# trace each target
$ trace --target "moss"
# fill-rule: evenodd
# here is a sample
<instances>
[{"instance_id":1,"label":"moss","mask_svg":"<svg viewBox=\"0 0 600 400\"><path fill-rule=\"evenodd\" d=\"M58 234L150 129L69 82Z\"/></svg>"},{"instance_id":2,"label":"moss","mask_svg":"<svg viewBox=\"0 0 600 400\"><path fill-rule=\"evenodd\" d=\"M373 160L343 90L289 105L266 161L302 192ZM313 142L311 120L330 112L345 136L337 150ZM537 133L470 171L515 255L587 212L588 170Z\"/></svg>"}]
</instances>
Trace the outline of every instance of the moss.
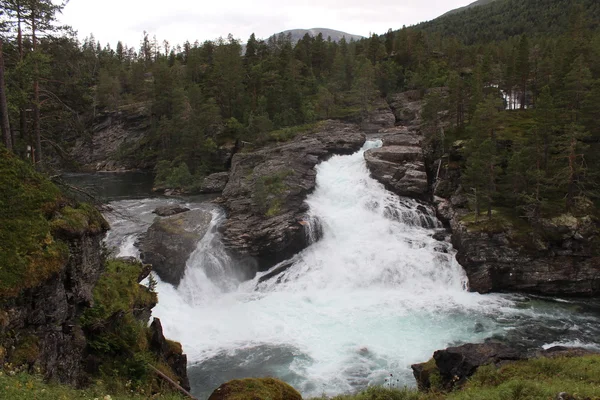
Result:
<instances>
[{"instance_id":1,"label":"moss","mask_svg":"<svg viewBox=\"0 0 600 400\"><path fill-rule=\"evenodd\" d=\"M121 391L127 383L137 390L153 391L162 390L162 384L148 366L153 365L167 375L176 380L176 376L167 364L150 351L151 331L146 322L135 317L152 308L157 302L157 294L137 282L143 267L142 263L116 260L109 260L93 292L94 303L92 307L85 310L81 317L81 323L87 338L88 352L97 359L98 369L94 373L102 377L111 390ZM182 351L180 343L168 341L169 348L180 355Z\"/></svg>"},{"instance_id":2,"label":"moss","mask_svg":"<svg viewBox=\"0 0 600 400\"><path fill-rule=\"evenodd\" d=\"M80 237L86 234L99 234L109 229L109 225L98 210L94 207L85 203L80 203L74 206L66 206L57 211L50 223L53 234L58 237Z\"/></svg>"},{"instance_id":3,"label":"moss","mask_svg":"<svg viewBox=\"0 0 600 400\"><path fill-rule=\"evenodd\" d=\"M234 380L221 385L209 398L209 400L298 400L302 400L301 396L294 388L282 381L272 378L247 378L249 379Z\"/></svg>"},{"instance_id":4,"label":"moss","mask_svg":"<svg viewBox=\"0 0 600 400\"><path fill-rule=\"evenodd\" d=\"M286 181L286 178L294 174L294 170L283 170L271 175L259 177L256 181L254 195L254 201L258 208L265 216L270 218L279 215L281 212L282 206L285 199L288 188Z\"/></svg>"},{"instance_id":5,"label":"moss","mask_svg":"<svg viewBox=\"0 0 600 400\"><path fill-rule=\"evenodd\" d=\"M11 355L9 359L10 363L16 366L20 366L26 364L32 364L36 361L39 356L40 352L39 345L39 338L34 335L29 335L19 340L17 345Z\"/></svg>"},{"instance_id":6,"label":"moss","mask_svg":"<svg viewBox=\"0 0 600 400\"><path fill-rule=\"evenodd\" d=\"M35 171L30 165L23 162L0 145L0 299L17 296L24 289L35 287L63 268L68 258L68 250L66 245L56 240L51 234L51 226L49 220L60 202L61 194L57 187Z\"/></svg>"},{"instance_id":7,"label":"moss","mask_svg":"<svg viewBox=\"0 0 600 400\"><path fill-rule=\"evenodd\" d=\"M94 306L85 310L81 318L83 327L91 327L102 324L112 316L118 313L125 314L130 313L134 310L142 308L150 308L157 303L157 295L143 286L139 285L137 280L143 269L143 264L136 262L135 263L116 260L109 260L106 265L106 269L100 278L94 290Z\"/></svg>"}]
</instances>

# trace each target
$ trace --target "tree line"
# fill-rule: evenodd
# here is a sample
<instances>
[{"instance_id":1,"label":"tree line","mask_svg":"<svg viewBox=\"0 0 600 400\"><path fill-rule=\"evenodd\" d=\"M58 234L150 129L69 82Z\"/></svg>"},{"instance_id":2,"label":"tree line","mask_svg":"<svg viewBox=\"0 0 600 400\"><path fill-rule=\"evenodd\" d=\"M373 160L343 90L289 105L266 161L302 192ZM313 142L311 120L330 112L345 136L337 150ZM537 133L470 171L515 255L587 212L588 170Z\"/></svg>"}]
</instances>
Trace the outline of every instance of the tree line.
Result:
<instances>
[{"instance_id":1,"label":"tree line","mask_svg":"<svg viewBox=\"0 0 600 400\"><path fill-rule=\"evenodd\" d=\"M476 210L492 215L492 207L506 207L531 217L580 208L597 200L594 184L599 165L594 156L600 131L595 121L600 99L600 11L595 1L551 0L520 2L502 0L415 26L373 35L362 40L333 42L330 38L305 36L295 44L289 36L277 35L262 41L253 35L244 43L230 36L216 40L172 45L145 33L137 47L102 45L91 36L80 42L68 27L57 28L55 16L63 7L48 0L2 0L3 68L0 73L2 128L5 145L39 165L43 152L61 155L79 138L90 139L92 123L98 115L142 108L151 130L136 147L121 149L120 156L138 159L156 167L160 180L187 183L226 167L218 156L221 147L241 140L259 146L272 140L285 140L293 129L330 118L359 121L370 111L374 102L402 91L445 87L426 96L423 131L434 145L434 157L444 157L454 142L463 142L462 182Z\"/></svg>"}]
</instances>

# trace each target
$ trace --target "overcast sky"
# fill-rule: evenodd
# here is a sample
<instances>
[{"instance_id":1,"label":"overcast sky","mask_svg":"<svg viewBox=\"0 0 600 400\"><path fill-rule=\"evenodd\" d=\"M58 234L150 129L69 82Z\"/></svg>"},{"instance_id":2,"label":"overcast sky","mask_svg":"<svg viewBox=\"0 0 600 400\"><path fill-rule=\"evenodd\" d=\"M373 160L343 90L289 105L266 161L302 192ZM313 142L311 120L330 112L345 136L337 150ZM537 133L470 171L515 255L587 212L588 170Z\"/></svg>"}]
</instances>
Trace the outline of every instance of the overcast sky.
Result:
<instances>
[{"instance_id":1,"label":"overcast sky","mask_svg":"<svg viewBox=\"0 0 600 400\"><path fill-rule=\"evenodd\" d=\"M216 39L221 36L225 37L230 33L245 42L253 31L259 38L266 38L274 33L289 29L322 27L365 36L372 32L383 33L389 28L395 29L434 18L451 9L466 5L474 0L267 0L71 0L63 11L61 21L77 30L81 39L92 33L103 45L109 43L114 47L119 39L129 46L138 47L144 30L157 37L160 42L166 39L172 44Z\"/></svg>"}]
</instances>

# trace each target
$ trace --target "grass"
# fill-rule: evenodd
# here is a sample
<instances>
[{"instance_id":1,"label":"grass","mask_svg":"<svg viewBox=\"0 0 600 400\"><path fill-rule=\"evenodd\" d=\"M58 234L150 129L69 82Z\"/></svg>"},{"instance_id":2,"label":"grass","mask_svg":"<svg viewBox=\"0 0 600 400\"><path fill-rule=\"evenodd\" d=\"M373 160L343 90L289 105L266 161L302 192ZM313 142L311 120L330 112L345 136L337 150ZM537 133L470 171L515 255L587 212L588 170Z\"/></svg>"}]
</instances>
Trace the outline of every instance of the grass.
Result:
<instances>
[{"instance_id":1,"label":"grass","mask_svg":"<svg viewBox=\"0 0 600 400\"><path fill-rule=\"evenodd\" d=\"M180 400L184 398L176 394L158 394L152 395L148 394L131 392L125 393L115 393L106 388L102 382L98 382L90 388L78 390L68 386L44 382L41 376L24 373L14 373L0 370L0 399L21 400L109 400L142 399Z\"/></svg>"},{"instance_id":2,"label":"grass","mask_svg":"<svg viewBox=\"0 0 600 400\"><path fill-rule=\"evenodd\" d=\"M490 400L553 400L560 392L566 392L576 400L600 400L600 355L595 355L580 357L541 358L507 364L499 368L492 366L481 367L463 388L447 393L439 391L422 392L412 389L388 389L380 387L371 387L357 394L336 396L332 400Z\"/></svg>"}]
</instances>

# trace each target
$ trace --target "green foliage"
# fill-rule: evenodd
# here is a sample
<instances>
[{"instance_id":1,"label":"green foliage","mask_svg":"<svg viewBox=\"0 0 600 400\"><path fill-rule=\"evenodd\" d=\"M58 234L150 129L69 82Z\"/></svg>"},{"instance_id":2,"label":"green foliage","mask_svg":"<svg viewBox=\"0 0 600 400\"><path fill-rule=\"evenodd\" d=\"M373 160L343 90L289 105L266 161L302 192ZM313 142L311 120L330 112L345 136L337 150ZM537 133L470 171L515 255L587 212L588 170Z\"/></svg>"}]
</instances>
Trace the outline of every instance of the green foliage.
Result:
<instances>
[{"instance_id":1,"label":"green foliage","mask_svg":"<svg viewBox=\"0 0 600 400\"><path fill-rule=\"evenodd\" d=\"M155 188L184 189L188 188L193 184L194 178L190 172L186 163L177 161L171 162L163 160L156 165L155 170L156 174L154 184Z\"/></svg>"},{"instance_id":2,"label":"green foliage","mask_svg":"<svg viewBox=\"0 0 600 400\"><path fill-rule=\"evenodd\" d=\"M84 389L77 389L64 385L60 385L53 383L45 383L42 376L32 375L21 373L14 374L0 370L0 398L4 399L19 400L88 400L92 399L107 400L144 399L148 399L149 394L137 393L127 389L116 392L107 388L101 381L88 388ZM152 394L152 399L175 400L180 400L184 398L177 394L165 393Z\"/></svg>"},{"instance_id":3,"label":"green foliage","mask_svg":"<svg viewBox=\"0 0 600 400\"><path fill-rule=\"evenodd\" d=\"M23 162L0 145L0 216L0 298L16 296L21 290L36 286L64 267L68 256L67 246L53 237L51 218L57 209L61 195L59 190L41 175L35 172L31 166Z\"/></svg>"},{"instance_id":4,"label":"green foliage","mask_svg":"<svg viewBox=\"0 0 600 400\"><path fill-rule=\"evenodd\" d=\"M155 362L154 356L150 354L148 344L149 328L144 320L138 319L138 315L143 315L151 309L157 302L156 293L137 283L143 267L140 263L108 260L105 270L94 289L94 305L84 311L80 320L87 337L88 350L101 360L100 371L111 383L117 386L128 380L134 382L135 386L140 388L147 387L151 382L151 375L146 364Z\"/></svg>"},{"instance_id":5,"label":"green foliage","mask_svg":"<svg viewBox=\"0 0 600 400\"><path fill-rule=\"evenodd\" d=\"M286 191L289 190L285 179L294 174L294 172L290 170L284 170L268 176L261 176L256 180L254 195L254 202L262 213L267 217L273 217L279 215L281 211L281 207L286 196Z\"/></svg>"}]
</instances>

